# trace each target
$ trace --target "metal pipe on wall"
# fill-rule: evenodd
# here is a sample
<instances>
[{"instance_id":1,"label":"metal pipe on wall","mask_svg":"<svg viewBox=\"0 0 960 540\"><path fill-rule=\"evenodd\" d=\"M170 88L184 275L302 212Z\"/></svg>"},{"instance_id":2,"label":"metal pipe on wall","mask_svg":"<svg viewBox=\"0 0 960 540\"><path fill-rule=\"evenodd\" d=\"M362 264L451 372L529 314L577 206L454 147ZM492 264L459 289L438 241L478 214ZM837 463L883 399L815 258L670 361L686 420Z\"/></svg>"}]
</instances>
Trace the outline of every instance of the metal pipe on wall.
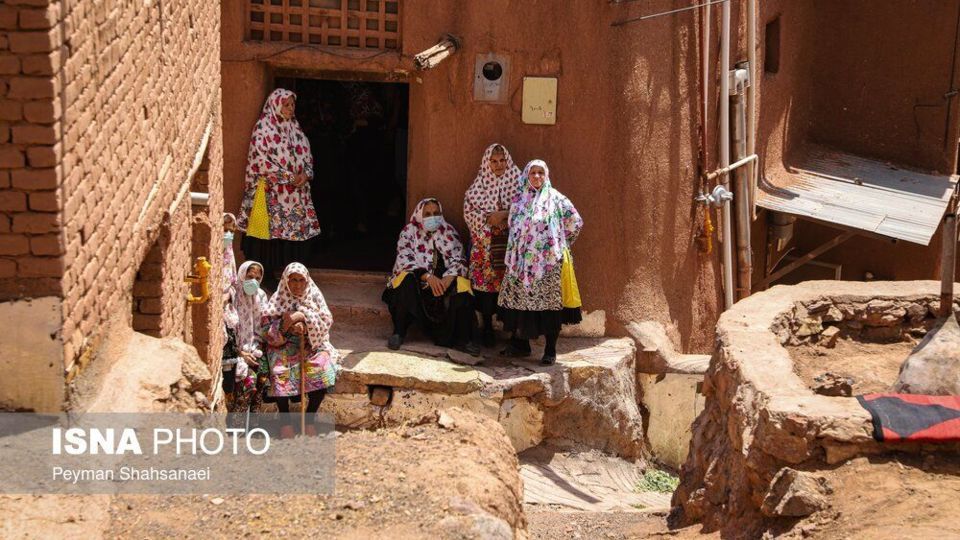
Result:
<instances>
[{"instance_id":1,"label":"metal pipe on wall","mask_svg":"<svg viewBox=\"0 0 960 540\"><path fill-rule=\"evenodd\" d=\"M707 3L704 7L702 23L702 46L701 50L702 78L701 88L702 94L702 124L701 128L703 161L702 165L703 171L707 171L710 166L708 156L709 127L710 123L709 118L709 92L710 56L710 38L712 22L711 14L712 12L711 4ZM709 190L709 185L704 188Z\"/></svg>"},{"instance_id":2,"label":"metal pipe on wall","mask_svg":"<svg viewBox=\"0 0 960 540\"><path fill-rule=\"evenodd\" d=\"M730 164L729 94L730 74L730 23L731 13L730 2L724 2L721 7L721 36L720 67L719 140L720 152L719 159L721 168L726 167ZM722 208L723 277L723 284L725 309L732 307L734 302L733 261L733 253L731 223L731 204L730 200L724 200ZM729 190L729 175L724 175L724 187Z\"/></svg>"},{"instance_id":3,"label":"metal pipe on wall","mask_svg":"<svg viewBox=\"0 0 960 540\"><path fill-rule=\"evenodd\" d=\"M956 252L958 240L957 221L957 206L955 197L952 206L952 210L948 210L944 218L942 236L941 277L940 316L948 316L951 312L953 302L956 259Z\"/></svg>"},{"instance_id":4,"label":"metal pipe on wall","mask_svg":"<svg viewBox=\"0 0 960 540\"><path fill-rule=\"evenodd\" d=\"M752 257L750 235L751 216L750 195L750 166L756 162L751 160L746 166L731 172L734 176L737 223L736 237L737 249L738 289L737 300L751 295L752 267ZM745 137L748 123L744 96L739 92L733 97L734 105L734 122L733 139L737 159L742 160L747 151L747 141Z\"/></svg>"},{"instance_id":5,"label":"metal pipe on wall","mask_svg":"<svg viewBox=\"0 0 960 540\"><path fill-rule=\"evenodd\" d=\"M747 56L749 75L749 84L746 97L747 123L746 128L746 155L752 155L756 153L756 130L757 114L756 95L759 79L756 55L757 41L757 0L746 0L747 6ZM755 220L757 216L756 207L756 194L759 166L758 162L754 162L749 165L748 171L749 187L749 202L751 218Z\"/></svg>"}]
</instances>

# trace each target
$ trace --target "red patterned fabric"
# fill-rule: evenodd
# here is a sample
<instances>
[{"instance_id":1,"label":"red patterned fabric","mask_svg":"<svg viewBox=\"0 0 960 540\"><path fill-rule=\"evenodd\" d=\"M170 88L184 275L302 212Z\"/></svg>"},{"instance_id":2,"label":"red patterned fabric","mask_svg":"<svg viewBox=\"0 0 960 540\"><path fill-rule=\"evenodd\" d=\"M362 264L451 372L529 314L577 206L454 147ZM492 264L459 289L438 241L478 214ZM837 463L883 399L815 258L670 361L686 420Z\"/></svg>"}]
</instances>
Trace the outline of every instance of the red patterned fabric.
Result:
<instances>
[{"instance_id":1,"label":"red patterned fabric","mask_svg":"<svg viewBox=\"0 0 960 540\"><path fill-rule=\"evenodd\" d=\"M872 416L874 428L874 438L881 442L909 441L920 442L953 442L960 441L960 396L940 396L882 393L857 396L858 401Z\"/></svg>"}]
</instances>

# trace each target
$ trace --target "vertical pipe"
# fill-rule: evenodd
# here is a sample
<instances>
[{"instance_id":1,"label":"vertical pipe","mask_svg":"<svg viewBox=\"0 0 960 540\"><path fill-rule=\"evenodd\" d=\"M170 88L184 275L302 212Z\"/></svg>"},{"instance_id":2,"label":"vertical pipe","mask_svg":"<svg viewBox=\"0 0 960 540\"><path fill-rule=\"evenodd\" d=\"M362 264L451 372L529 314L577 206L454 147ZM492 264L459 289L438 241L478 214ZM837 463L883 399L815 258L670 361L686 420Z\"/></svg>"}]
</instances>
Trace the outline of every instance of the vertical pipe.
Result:
<instances>
[{"instance_id":1,"label":"vertical pipe","mask_svg":"<svg viewBox=\"0 0 960 540\"><path fill-rule=\"evenodd\" d=\"M750 243L751 208L750 203L750 176L748 167L744 166L731 172L734 176L735 191L734 195L737 225L736 232L738 277L737 282L737 299L742 299L751 294L752 269L752 255ZM733 136L736 160L740 160L747 155L747 141L745 137L748 123L745 101L743 94L738 92L733 98L734 106L733 116L734 122Z\"/></svg>"},{"instance_id":2,"label":"vertical pipe","mask_svg":"<svg viewBox=\"0 0 960 540\"><path fill-rule=\"evenodd\" d=\"M720 63L719 141L720 151L719 161L721 169L730 165L729 95L730 47L730 21L731 15L730 0L721 4L721 40ZM733 263L733 253L731 223L731 202L728 200L723 202L722 211L723 274L723 281L725 308L729 309L734 304ZM724 185L729 190L729 175L723 175Z\"/></svg>"},{"instance_id":3,"label":"vertical pipe","mask_svg":"<svg viewBox=\"0 0 960 540\"><path fill-rule=\"evenodd\" d=\"M746 97L747 123L746 128L746 155L752 155L756 153L756 127L757 117L756 94L759 83L759 71L756 58L757 38L757 0L747 0L747 56L749 75L749 84ZM751 219L756 219L756 194L759 165L759 159L748 164L749 202Z\"/></svg>"},{"instance_id":4,"label":"vertical pipe","mask_svg":"<svg viewBox=\"0 0 960 540\"><path fill-rule=\"evenodd\" d=\"M940 316L945 317L951 314L953 299L953 285L955 277L956 255L956 249L958 240L957 223L957 208L955 199L950 211L944 217L942 236L941 279Z\"/></svg>"},{"instance_id":5,"label":"vertical pipe","mask_svg":"<svg viewBox=\"0 0 960 540\"><path fill-rule=\"evenodd\" d=\"M711 62L710 59L710 37L712 24L711 13L711 4L707 3L704 9L702 24L702 47L701 51L702 77L701 89L702 91L702 147L703 171L704 175L709 169L708 149L710 117L709 116L709 78ZM709 190L709 186L705 186L705 190Z\"/></svg>"}]
</instances>

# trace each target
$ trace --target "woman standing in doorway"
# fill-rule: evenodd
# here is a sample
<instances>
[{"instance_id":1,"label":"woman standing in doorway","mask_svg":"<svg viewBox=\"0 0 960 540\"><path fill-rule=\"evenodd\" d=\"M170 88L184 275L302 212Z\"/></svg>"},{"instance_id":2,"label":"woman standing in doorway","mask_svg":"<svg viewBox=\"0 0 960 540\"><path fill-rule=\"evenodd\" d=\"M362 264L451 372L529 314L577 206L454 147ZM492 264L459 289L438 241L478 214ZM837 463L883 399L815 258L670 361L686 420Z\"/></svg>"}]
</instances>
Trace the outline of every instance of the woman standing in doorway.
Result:
<instances>
[{"instance_id":1,"label":"woman standing in doorway","mask_svg":"<svg viewBox=\"0 0 960 540\"><path fill-rule=\"evenodd\" d=\"M534 160L527 164L522 175L520 193L510 210L509 223L510 232L505 259L506 271L499 297L500 315L506 329L513 332L510 343L503 353L508 356L522 357L531 354L529 340L541 335L545 336L545 348L541 363L549 366L556 361L556 345L562 324L575 324L581 321L580 307L566 307L564 303L561 276L565 262L572 266L569 249L576 239L582 227L582 219L569 199L553 188L549 178L549 169L543 160Z\"/></svg>"},{"instance_id":2,"label":"woman standing in doorway","mask_svg":"<svg viewBox=\"0 0 960 540\"><path fill-rule=\"evenodd\" d=\"M305 266L299 263L292 263L285 268L278 287L264 310L261 329L261 338L266 342L266 356L269 373L268 395L276 400L280 413L288 413L290 398L301 395L301 363L306 366L303 392L307 397L306 411L312 415L318 410L327 390L334 387L339 353L329 341L329 333L334 320L321 292L310 276ZM281 437L290 437L293 433L292 426L283 426ZM306 359L300 359L300 340L306 340L303 348ZM315 428L311 423L307 428L306 435L316 434Z\"/></svg>"},{"instance_id":3,"label":"woman standing in doorway","mask_svg":"<svg viewBox=\"0 0 960 540\"><path fill-rule=\"evenodd\" d=\"M309 183L314 173L310 145L295 117L295 93L284 89L276 89L268 96L251 137L245 179L245 192L238 224L246 232L242 246L246 258L261 261L265 270L264 282L274 284L274 272L292 261L303 261L306 255L305 242L321 233L311 195Z\"/></svg>"},{"instance_id":4,"label":"woman standing in doorway","mask_svg":"<svg viewBox=\"0 0 960 540\"><path fill-rule=\"evenodd\" d=\"M483 154L480 168L474 181L466 192L464 203L464 217L470 232L471 243L470 264L470 278L476 300L475 305L483 320L483 345L491 348L494 344L492 319L497 307L497 299L504 273L504 258L508 233L507 220L511 204L519 191L521 172L515 165L510 154L504 146L495 143L489 146Z\"/></svg>"}]
</instances>

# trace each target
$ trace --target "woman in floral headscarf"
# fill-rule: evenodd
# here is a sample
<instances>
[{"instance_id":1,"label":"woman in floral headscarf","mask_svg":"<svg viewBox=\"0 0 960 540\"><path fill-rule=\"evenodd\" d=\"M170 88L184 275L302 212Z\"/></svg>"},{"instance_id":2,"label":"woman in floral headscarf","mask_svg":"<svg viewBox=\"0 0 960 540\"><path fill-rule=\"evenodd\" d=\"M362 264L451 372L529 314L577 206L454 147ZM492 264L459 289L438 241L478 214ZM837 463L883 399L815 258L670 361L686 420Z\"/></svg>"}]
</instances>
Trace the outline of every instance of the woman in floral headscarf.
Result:
<instances>
[{"instance_id":1,"label":"woman in floral headscarf","mask_svg":"<svg viewBox=\"0 0 960 540\"><path fill-rule=\"evenodd\" d=\"M242 245L246 258L260 260L264 266L266 281L273 281L273 272L293 260L304 260L304 242L318 235L320 230L309 185L314 173L310 145L294 114L296 95L289 90L277 89L268 96L251 137L245 179L245 192L238 224L246 233Z\"/></svg>"},{"instance_id":2,"label":"woman in floral headscarf","mask_svg":"<svg viewBox=\"0 0 960 540\"><path fill-rule=\"evenodd\" d=\"M506 329L514 333L503 354L516 357L528 356L531 351L528 340L544 334L545 348L541 363L548 365L556 362L556 344L562 324L578 323L581 319L580 308L563 307L561 284L561 274L564 257L569 255L569 248L575 241L582 227L583 221L570 200L552 187L546 162L535 160L526 164L521 181L521 192L511 208L509 219L510 232L505 259L506 271L499 298L500 315Z\"/></svg>"},{"instance_id":3,"label":"woman in floral headscarf","mask_svg":"<svg viewBox=\"0 0 960 540\"><path fill-rule=\"evenodd\" d=\"M235 314L234 339L236 350L236 360L234 368L224 372L224 378L233 377L235 382L231 389L233 396L230 412L258 411L261 391L265 384L268 373L266 363L262 360L264 346L259 335L261 319L269 300L266 294L260 286L263 276L263 267L257 261L245 261L239 268L231 295L232 301L231 308Z\"/></svg>"},{"instance_id":4,"label":"woman in floral headscarf","mask_svg":"<svg viewBox=\"0 0 960 540\"><path fill-rule=\"evenodd\" d=\"M303 391L308 397L306 411L312 415L318 410L327 390L334 387L339 353L329 341L329 334L333 319L322 294L303 265L299 263L292 263L285 268L278 288L264 308L260 334L266 345L266 356L269 379L268 395L276 400L280 413L289 412L289 399L301 396L301 374L300 341L305 339L305 381ZM292 427L285 426L280 436L292 436ZM307 425L307 435L316 433L315 426Z\"/></svg>"},{"instance_id":5,"label":"woman in floral headscarf","mask_svg":"<svg viewBox=\"0 0 960 540\"><path fill-rule=\"evenodd\" d=\"M466 193L464 203L464 217L470 231L471 243L470 266L470 278L476 301L475 306L482 316L484 324L483 333L483 346L491 347L494 343L492 318L497 306L497 299L504 271L503 260L506 244L507 220L511 203L519 191L521 172L515 165L507 149L496 143L489 146L484 153L477 176Z\"/></svg>"},{"instance_id":6,"label":"woman in floral headscarf","mask_svg":"<svg viewBox=\"0 0 960 540\"><path fill-rule=\"evenodd\" d=\"M473 341L477 324L473 312L473 301L462 245L455 229L443 219L440 203L436 198L427 198L419 202L408 223L401 231L397 247L397 255L392 274L382 298L389 307L395 329L388 341L388 347L395 350L400 347L411 324L417 321L438 345L456 347L475 356L481 351Z\"/></svg>"}]
</instances>

